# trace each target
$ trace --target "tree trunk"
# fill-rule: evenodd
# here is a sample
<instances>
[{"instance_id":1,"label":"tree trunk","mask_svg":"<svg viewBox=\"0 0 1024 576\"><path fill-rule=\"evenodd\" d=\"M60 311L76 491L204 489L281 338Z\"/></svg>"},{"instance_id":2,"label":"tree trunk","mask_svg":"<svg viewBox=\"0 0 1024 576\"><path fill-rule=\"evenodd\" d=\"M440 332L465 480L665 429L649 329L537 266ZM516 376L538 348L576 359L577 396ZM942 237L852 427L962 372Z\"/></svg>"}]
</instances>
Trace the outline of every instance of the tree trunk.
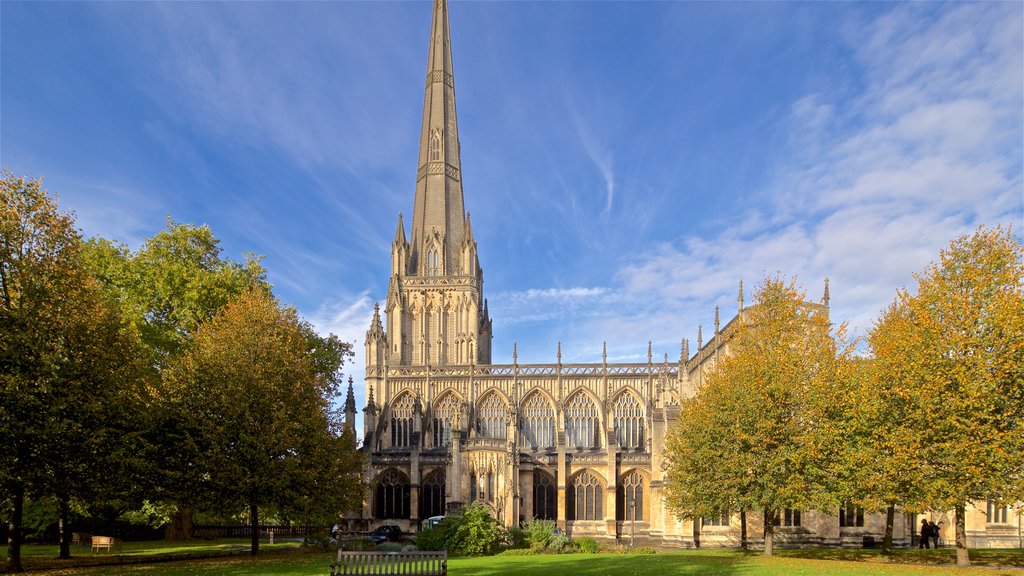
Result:
<instances>
[{"instance_id":1,"label":"tree trunk","mask_svg":"<svg viewBox=\"0 0 1024 576\"><path fill-rule=\"evenodd\" d=\"M747 527L747 520L745 508L740 510L741 532L741 550L748 550Z\"/></svg>"},{"instance_id":2,"label":"tree trunk","mask_svg":"<svg viewBox=\"0 0 1024 576\"><path fill-rule=\"evenodd\" d=\"M58 514L59 559L71 559L70 548L71 536L69 518L69 498L67 494L61 494L57 496Z\"/></svg>"},{"instance_id":3,"label":"tree trunk","mask_svg":"<svg viewBox=\"0 0 1024 576\"><path fill-rule=\"evenodd\" d=\"M769 557L773 556L773 546L774 526L773 524L774 514L767 510L764 510L764 556Z\"/></svg>"},{"instance_id":4,"label":"tree trunk","mask_svg":"<svg viewBox=\"0 0 1024 576\"><path fill-rule=\"evenodd\" d=\"M180 506L171 516L171 521L165 531L165 539L169 541L174 541L191 540L193 536L193 508L190 506Z\"/></svg>"},{"instance_id":5,"label":"tree trunk","mask_svg":"<svg viewBox=\"0 0 1024 576\"><path fill-rule=\"evenodd\" d=\"M692 532L694 544L695 548L700 549L700 529L701 517L695 517L693 520L693 527Z\"/></svg>"},{"instance_id":6,"label":"tree trunk","mask_svg":"<svg viewBox=\"0 0 1024 576\"><path fill-rule=\"evenodd\" d=\"M957 564L958 567L966 567L970 566L969 554L966 544L965 515L965 505L961 504L955 507L955 540Z\"/></svg>"},{"instance_id":7,"label":"tree trunk","mask_svg":"<svg viewBox=\"0 0 1024 576\"><path fill-rule=\"evenodd\" d=\"M895 513L895 504L890 504L887 509L886 516L886 520L884 536L882 546L882 550L883 554L891 554L892 550L893 532Z\"/></svg>"},{"instance_id":8,"label":"tree trunk","mask_svg":"<svg viewBox=\"0 0 1024 576\"><path fill-rule=\"evenodd\" d=\"M257 555L259 548L259 540L260 536L259 532L258 511L257 505L251 501L250 506L251 543L251 555Z\"/></svg>"},{"instance_id":9,"label":"tree trunk","mask_svg":"<svg viewBox=\"0 0 1024 576\"><path fill-rule=\"evenodd\" d=\"M22 524L24 501L24 486L18 485L14 490L8 530L8 566L7 570L10 572L23 572L24 570L21 562L22 528Z\"/></svg>"}]
</instances>

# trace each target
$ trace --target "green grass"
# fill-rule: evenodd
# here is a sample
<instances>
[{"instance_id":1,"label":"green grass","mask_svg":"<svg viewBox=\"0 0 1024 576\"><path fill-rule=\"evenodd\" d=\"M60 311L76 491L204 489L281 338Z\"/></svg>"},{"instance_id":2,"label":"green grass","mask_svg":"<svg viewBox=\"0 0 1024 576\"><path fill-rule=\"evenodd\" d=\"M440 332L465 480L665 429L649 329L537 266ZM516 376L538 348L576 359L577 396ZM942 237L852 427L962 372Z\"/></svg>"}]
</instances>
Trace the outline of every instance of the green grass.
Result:
<instances>
[{"instance_id":1,"label":"green grass","mask_svg":"<svg viewBox=\"0 0 1024 576\"><path fill-rule=\"evenodd\" d=\"M889 559L872 550L814 550L780 550L774 558L765 558L758 552L743 553L731 550L680 551L647 555L583 554L449 559L449 575L456 576L701 576L788 576L961 575L965 576L1004 575L1021 576L1024 565L1024 550L971 551L973 562L990 566L1018 566L1013 571L981 566L961 571L952 566L953 550L924 551L900 550ZM221 554L232 552L228 547L235 546L234 555L225 557L100 566L84 566L36 570L40 561L54 567L55 546L30 546L27 550L36 549L26 556L26 567L34 574L50 576L195 576L199 575L222 576L310 576L327 574L333 555L329 553L309 553L282 545L276 545L256 559L238 553L238 548L247 543L231 540L185 546L187 552ZM138 559L150 549L155 560L172 558L183 549L170 543L137 543L125 545L124 560ZM96 555L87 552L75 561L84 561Z\"/></svg>"}]
</instances>

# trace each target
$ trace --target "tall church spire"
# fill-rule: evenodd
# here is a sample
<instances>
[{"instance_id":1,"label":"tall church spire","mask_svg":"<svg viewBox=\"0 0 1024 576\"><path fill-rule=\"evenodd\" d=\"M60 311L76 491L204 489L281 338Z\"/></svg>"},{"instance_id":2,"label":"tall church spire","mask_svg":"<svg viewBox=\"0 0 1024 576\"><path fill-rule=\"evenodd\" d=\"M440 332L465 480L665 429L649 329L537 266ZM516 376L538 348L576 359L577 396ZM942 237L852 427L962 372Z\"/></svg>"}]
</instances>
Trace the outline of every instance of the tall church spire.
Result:
<instances>
[{"instance_id":1,"label":"tall church spire","mask_svg":"<svg viewBox=\"0 0 1024 576\"><path fill-rule=\"evenodd\" d=\"M460 249L463 241L465 220L453 73L447 0L434 0L429 47L424 105L419 151L417 176L411 237L412 247L410 272L417 275L460 275L469 272L460 269Z\"/></svg>"}]
</instances>

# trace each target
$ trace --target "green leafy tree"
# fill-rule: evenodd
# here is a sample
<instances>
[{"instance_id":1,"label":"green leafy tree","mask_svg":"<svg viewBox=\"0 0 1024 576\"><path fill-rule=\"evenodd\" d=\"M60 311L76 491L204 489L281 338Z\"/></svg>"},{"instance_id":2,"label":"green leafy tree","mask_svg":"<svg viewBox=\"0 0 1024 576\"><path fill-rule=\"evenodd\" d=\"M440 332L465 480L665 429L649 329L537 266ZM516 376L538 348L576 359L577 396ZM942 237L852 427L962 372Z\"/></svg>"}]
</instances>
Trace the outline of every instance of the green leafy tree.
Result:
<instances>
[{"instance_id":1,"label":"green leafy tree","mask_svg":"<svg viewBox=\"0 0 1024 576\"><path fill-rule=\"evenodd\" d=\"M919 499L910 505L955 511L957 565L968 566L964 513L968 502L990 499L1013 503L1024 500L1024 265L1024 247L1009 229L980 227L973 235L957 238L917 279L916 294L902 289L871 332L869 340L877 365L877 385L896 405L885 425L905 432L906 450L878 461L883 471L902 466L918 483L911 494ZM881 436L883 442L891 441L888 433Z\"/></svg>"},{"instance_id":2,"label":"green leafy tree","mask_svg":"<svg viewBox=\"0 0 1024 576\"><path fill-rule=\"evenodd\" d=\"M676 515L695 519L736 509L764 511L765 556L773 555L773 518L785 508L824 508L836 505L840 482L833 465L844 444L842 410L850 390L852 344L845 336L845 326L833 330L825 307L808 303L793 282L769 277L756 289L754 306L743 311L741 325L733 335L725 355L707 376L703 386L686 402L666 444L666 504Z\"/></svg>"},{"instance_id":3,"label":"green leafy tree","mask_svg":"<svg viewBox=\"0 0 1024 576\"><path fill-rule=\"evenodd\" d=\"M135 254L123 245L99 238L88 241L85 252L85 260L89 268L121 305L124 314L134 322L144 346L149 380L149 391L143 428L147 442L135 484L138 489L134 499L176 504L165 533L169 540L191 539L193 508L203 496L195 488L198 484L196 462L203 457L196 439L204 433L194 426L204 426L180 413L181 405L171 401L165 390L164 372L168 364L185 349L200 326L214 317L229 300L250 289L271 290L258 257L247 255L242 263L223 257L219 242L208 226L193 226L176 223L168 219L166 229L147 240Z\"/></svg>"},{"instance_id":4,"label":"green leafy tree","mask_svg":"<svg viewBox=\"0 0 1024 576\"><path fill-rule=\"evenodd\" d=\"M321 339L289 309L282 309L272 296L261 290L250 290L228 304L212 321L199 326L187 351L171 360L167 376L167 391L191 421L203 458L194 462L213 504L227 511L246 508L252 529L252 554L258 554L260 511L270 509L307 515L336 514L361 502L360 461L351 432L342 432L335 413L330 411L330 403L338 388L337 373L350 347L331 338Z\"/></svg>"},{"instance_id":5,"label":"green leafy tree","mask_svg":"<svg viewBox=\"0 0 1024 576\"><path fill-rule=\"evenodd\" d=\"M39 181L29 180L4 172L0 187L0 403L0 435L5 438L5 449L0 456L0 482L11 504L8 569L21 571L22 516L26 495L56 497L61 535L60 557L69 558L69 503L74 496L94 497L106 487L114 484L129 447L132 430L124 428L125 416L137 404L138 360L137 336L81 262L82 244L71 215L60 212Z\"/></svg>"}]
</instances>

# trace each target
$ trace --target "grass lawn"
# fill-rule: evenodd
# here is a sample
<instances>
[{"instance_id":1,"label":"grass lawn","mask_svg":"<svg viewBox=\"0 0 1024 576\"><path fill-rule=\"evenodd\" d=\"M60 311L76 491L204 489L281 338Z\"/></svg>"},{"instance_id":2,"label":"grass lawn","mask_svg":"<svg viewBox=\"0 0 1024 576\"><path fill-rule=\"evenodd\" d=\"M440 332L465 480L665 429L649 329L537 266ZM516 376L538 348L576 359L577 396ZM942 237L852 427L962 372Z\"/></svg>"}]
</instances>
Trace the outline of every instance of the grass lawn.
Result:
<instances>
[{"instance_id":1,"label":"grass lawn","mask_svg":"<svg viewBox=\"0 0 1024 576\"><path fill-rule=\"evenodd\" d=\"M767 559L756 552L744 553L728 550L670 552L648 555L581 554L474 558L457 558L449 560L449 575L458 576L686 576L694 575L753 576L791 575L795 576L954 575L974 576L989 575L1020 576L1024 573L1024 550L972 551L972 561L990 566L959 570L949 564L935 565L936 561L953 562L953 550L923 551L899 550L892 562L872 550L780 550L775 558ZM242 541L219 541L214 543L189 547L191 554L199 547L213 554L226 553L220 546L236 546L234 556L190 560L35 570L38 561L45 560L48 567L54 566L55 547L28 547L49 549L47 553L38 554L34 551L26 557L26 567L34 574L53 576L182 576L186 575L237 576L263 575L272 576L310 576L327 574L333 555L329 553L309 553L279 544L257 559L236 553ZM125 555L143 554L146 546L155 551L156 558L171 559L176 553L163 551L177 548L163 543L138 543L125 545L135 549ZM997 566L1017 566L1013 569L993 569ZM906 562L922 562L930 565L904 564Z\"/></svg>"}]
</instances>

